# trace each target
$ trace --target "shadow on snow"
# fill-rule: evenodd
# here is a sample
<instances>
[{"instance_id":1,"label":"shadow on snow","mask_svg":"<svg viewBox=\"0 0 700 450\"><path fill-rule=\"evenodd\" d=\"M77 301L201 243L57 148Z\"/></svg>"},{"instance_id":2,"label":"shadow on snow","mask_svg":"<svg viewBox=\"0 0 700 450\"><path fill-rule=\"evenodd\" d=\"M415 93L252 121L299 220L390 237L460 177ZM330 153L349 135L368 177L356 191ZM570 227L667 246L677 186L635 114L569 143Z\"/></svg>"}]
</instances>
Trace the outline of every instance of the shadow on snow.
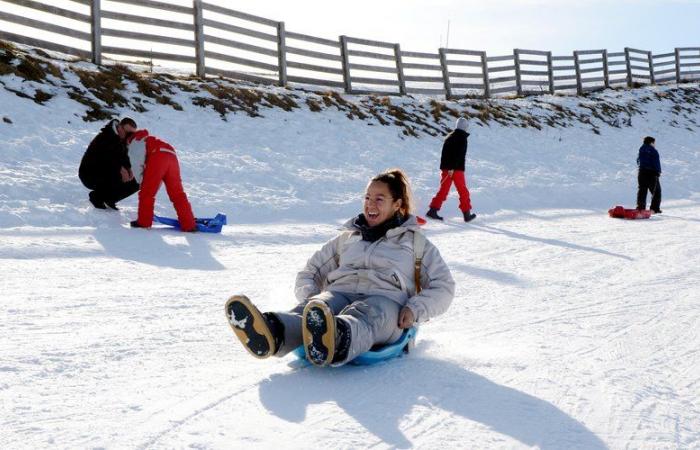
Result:
<instances>
[{"instance_id":1,"label":"shadow on snow","mask_svg":"<svg viewBox=\"0 0 700 450\"><path fill-rule=\"evenodd\" d=\"M261 384L259 393L262 404L275 415L287 421L299 423L304 422L307 408L311 405L333 402L373 434L392 447L406 448L414 445L399 429L400 421L418 407L442 410L488 427L496 433L509 436L530 447L537 446L541 449L607 449L607 445L583 424L548 402L523 392L493 382L452 362L413 356L370 368L347 366L339 369L321 370L313 368L273 375Z\"/></svg>"}]
</instances>

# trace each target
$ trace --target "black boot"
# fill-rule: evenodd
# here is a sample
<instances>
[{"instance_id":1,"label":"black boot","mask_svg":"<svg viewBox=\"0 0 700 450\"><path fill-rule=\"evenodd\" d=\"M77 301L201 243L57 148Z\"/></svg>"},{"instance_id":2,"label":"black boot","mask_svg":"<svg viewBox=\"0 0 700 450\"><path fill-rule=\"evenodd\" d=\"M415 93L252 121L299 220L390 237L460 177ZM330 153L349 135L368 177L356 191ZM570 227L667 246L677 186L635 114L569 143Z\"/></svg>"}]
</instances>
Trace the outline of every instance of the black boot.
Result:
<instances>
[{"instance_id":1,"label":"black boot","mask_svg":"<svg viewBox=\"0 0 700 450\"><path fill-rule=\"evenodd\" d=\"M476 214L470 212L472 211L468 210L463 212L465 222L469 222L475 218L476 216Z\"/></svg>"},{"instance_id":2,"label":"black boot","mask_svg":"<svg viewBox=\"0 0 700 450\"><path fill-rule=\"evenodd\" d=\"M335 355L336 339L336 320L328 304L322 301L316 300L311 300L305 307L303 311L302 322L302 336L306 359L314 365L319 366L325 366L331 363Z\"/></svg>"},{"instance_id":3,"label":"black boot","mask_svg":"<svg viewBox=\"0 0 700 450\"><path fill-rule=\"evenodd\" d=\"M437 212L438 212L438 210L434 208L430 208L428 212L426 214L427 217L437 220L443 220L443 217L439 216Z\"/></svg>"},{"instance_id":4,"label":"black boot","mask_svg":"<svg viewBox=\"0 0 700 450\"><path fill-rule=\"evenodd\" d=\"M100 209L106 209L105 203L104 202L99 196L96 191L91 191L89 194L89 199L91 203L95 208Z\"/></svg>"},{"instance_id":5,"label":"black boot","mask_svg":"<svg viewBox=\"0 0 700 450\"><path fill-rule=\"evenodd\" d=\"M115 202L111 201L105 201L104 204L108 207L113 210L119 210L119 208L117 207Z\"/></svg>"},{"instance_id":6,"label":"black boot","mask_svg":"<svg viewBox=\"0 0 700 450\"><path fill-rule=\"evenodd\" d=\"M275 352L280 349L284 342L284 333L285 329L284 325L274 313L270 312L266 312L262 314L266 321L275 343Z\"/></svg>"},{"instance_id":7,"label":"black boot","mask_svg":"<svg viewBox=\"0 0 700 450\"><path fill-rule=\"evenodd\" d=\"M276 353L279 348L278 342L281 342L280 327L283 329L281 322L275 317L271 321L269 314L266 318L245 295L235 295L226 302L225 309L225 313L228 321L232 329L237 337L249 353L258 358L266 358Z\"/></svg>"},{"instance_id":8,"label":"black boot","mask_svg":"<svg viewBox=\"0 0 700 450\"><path fill-rule=\"evenodd\" d=\"M331 363L336 363L341 362L347 359L351 341L350 325L345 320L336 318L336 345L335 354Z\"/></svg>"}]
</instances>

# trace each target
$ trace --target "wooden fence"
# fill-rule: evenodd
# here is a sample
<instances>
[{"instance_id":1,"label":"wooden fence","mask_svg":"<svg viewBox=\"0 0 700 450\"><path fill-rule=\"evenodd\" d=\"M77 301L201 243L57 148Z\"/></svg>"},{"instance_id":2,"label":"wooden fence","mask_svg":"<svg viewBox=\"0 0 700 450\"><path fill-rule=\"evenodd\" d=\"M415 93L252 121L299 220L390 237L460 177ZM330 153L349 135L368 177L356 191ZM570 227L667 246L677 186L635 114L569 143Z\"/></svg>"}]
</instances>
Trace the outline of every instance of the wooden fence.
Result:
<instances>
[{"instance_id":1,"label":"wooden fence","mask_svg":"<svg viewBox=\"0 0 700 450\"><path fill-rule=\"evenodd\" d=\"M68 9L33 0L0 0L0 20L21 26L22 32L10 32L0 28L0 39L78 56L102 65L103 57L180 63L190 67L197 76L218 75L255 82L282 85L309 85L341 89L350 94L406 95L410 94L443 95L449 98L469 96L527 95L552 94L561 92L582 94L611 87L670 82L679 83L700 80L700 47L675 48L673 52L655 55L648 51L626 48L621 52L609 52L605 49L574 51L572 55L554 55L548 51L516 49L509 55L489 56L483 51L442 48L436 53L402 51L399 44L342 36L336 41L286 30L284 23L195 0L191 6L180 6L152 0L110 0L113 9L104 8L100 0L68 0L72 7ZM2 2L21 7L25 13L21 15L2 10ZM57 22L70 22L72 26L58 25Z\"/></svg>"}]
</instances>

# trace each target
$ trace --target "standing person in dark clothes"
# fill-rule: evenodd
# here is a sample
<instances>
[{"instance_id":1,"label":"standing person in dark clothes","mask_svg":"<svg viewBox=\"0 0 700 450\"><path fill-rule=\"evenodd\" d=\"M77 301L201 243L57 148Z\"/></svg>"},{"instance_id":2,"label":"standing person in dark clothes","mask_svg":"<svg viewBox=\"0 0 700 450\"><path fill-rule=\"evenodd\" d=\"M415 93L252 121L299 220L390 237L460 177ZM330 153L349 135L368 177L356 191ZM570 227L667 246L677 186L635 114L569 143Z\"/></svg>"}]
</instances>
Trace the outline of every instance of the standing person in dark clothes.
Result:
<instances>
[{"instance_id":1,"label":"standing person in dark clothes","mask_svg":"<svg viewBox=\"0 0 700 450\"><path fill-rule=\"evenodd\" d=\"M79 169L79 177L83 184L90 190L89 199L95 208L102 209L110 208L117 210L116 203L138 191L139 187L133 176L126 146L126 138L138 128L133 119L126 117L120 121L115 119L106 124L89 145L81 161Z\"/></svg>"},{"instance_id":2,"label":"standing person in dark clothes","mask_svg":"<svg viewBox=\"0 0 700 450\"><path fill-rule=\"evenodd\" d=\"M441 171L441 177L439 191L432 200L429 206L429 210L426 215L431 218L443 221L443 217L439 216L438 212L449 193L452 183L454 183L459 195L460 202L459 207L463 214L465 222L469 222L477 216L471 212L471 207L470 194L466 186L465 173L465 160L467 151L468 139L468 121L464 118L458 118L456 122L455 130L448 135L443 144L440 167Z\"/></svg>"},{"instance_id":3,"label":"standing person in dark clothes","mask_svg":"<svg viewBox=\"0 0 700 450\"><path fill-rule=\"evenodd\" d=\"M644 138L643 145L640 147L637 162L639 168L638 177L637 210L642 210L646 209L646 205L647 191L651 192L652 196L650 208L652 212L657 214L662 212L660 208L661 198L661 186L659 180L661 173L661 168L659 154L655 147L655 137L648 136Z\"/></svg>"}]
</instances>

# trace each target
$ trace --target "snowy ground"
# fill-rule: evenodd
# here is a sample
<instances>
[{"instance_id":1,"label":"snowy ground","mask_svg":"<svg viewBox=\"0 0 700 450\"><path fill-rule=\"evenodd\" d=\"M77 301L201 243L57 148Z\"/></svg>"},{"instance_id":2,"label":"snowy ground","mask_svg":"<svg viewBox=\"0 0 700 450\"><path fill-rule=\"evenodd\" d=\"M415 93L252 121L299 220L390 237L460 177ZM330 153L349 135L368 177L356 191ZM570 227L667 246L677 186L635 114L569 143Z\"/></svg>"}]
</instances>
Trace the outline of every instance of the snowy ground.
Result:
<instances>
[{"instance_id":1,"label":"snowy ground","mask_svg":"<svg viewBox=\"0 0 700 450\"><path fill-rule=\"evenodd\" d=\"M458 221L454 196L444 207L448 222L426 226L427 236L439 247L457 282L457 295L449 313L421 327L416 351L408 357L370 368L291 369L287 359L259 361L250 357L235 340L223 316L223 303L232 293L245 293L269 311L293 306L293 278L310 254L331 237L340 221L357 212L367 178L380 169L398 165L410 172L421 212L434 192L439 139L401 139L395 127L372 127L345 119L343 114L270 111L261 119L235 116L223 123L214 112L188 106L183 113L164 108L134 115L137 121L175 145L180 152L185 186L198 216L226 212L232 222L221 235L184 235L167 229L131 230L124 225L135 216L136 198L125 200L119 213L93 210L75 174L82 151L101 124L85 124L71 114L76 105L59 96L43 107L0 89L0 113L13 123L0 122L0 448L309 448L391 448L700 449L700 258L700 143L694 131L666 126L663 104L650 104L647 116L632 128L602 128L600 137L583 128L530 130L473 125L468 172L478 219L468 226ZM634 161L639 142L646 133L657 136L664 169L664 213L645 221L612 220L605 213L612 204L632 204L636 187ZM157 212L173 215L165 195L158 198Z\"/></svg>"}]
</instances>

